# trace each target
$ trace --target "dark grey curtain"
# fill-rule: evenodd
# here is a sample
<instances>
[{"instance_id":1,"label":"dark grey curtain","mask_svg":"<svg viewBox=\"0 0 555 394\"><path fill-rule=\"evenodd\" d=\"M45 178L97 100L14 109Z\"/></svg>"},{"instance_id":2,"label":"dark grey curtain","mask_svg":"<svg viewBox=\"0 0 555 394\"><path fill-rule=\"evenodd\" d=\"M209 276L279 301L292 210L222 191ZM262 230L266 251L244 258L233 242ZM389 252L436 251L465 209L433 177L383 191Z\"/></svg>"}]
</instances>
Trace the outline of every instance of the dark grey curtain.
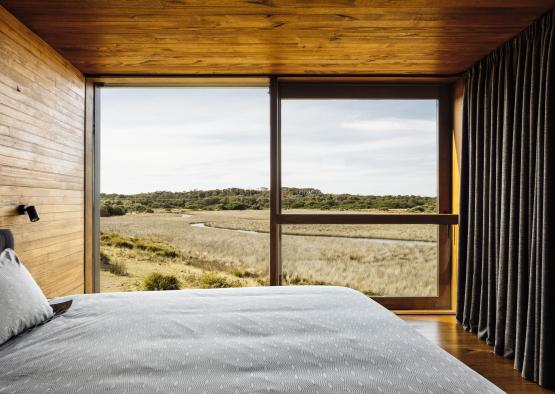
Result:
<instances>
[{"instance_id":1,"label":"dark grey curtain","mask_svg":"<svg viewBox=\"0 0 555 394\"><path fill-rule=\"evenodd\" d=\"M518 36L471 68L465 76L465 95L463 107L463 136L461 170L461 197L459 265L457 318L467 330L474 332L494 347L496 353L514 359L514 365L525 377L547 387L555 387L555 105L555 12L551 12Z\"/></svg>"}]
</instances>

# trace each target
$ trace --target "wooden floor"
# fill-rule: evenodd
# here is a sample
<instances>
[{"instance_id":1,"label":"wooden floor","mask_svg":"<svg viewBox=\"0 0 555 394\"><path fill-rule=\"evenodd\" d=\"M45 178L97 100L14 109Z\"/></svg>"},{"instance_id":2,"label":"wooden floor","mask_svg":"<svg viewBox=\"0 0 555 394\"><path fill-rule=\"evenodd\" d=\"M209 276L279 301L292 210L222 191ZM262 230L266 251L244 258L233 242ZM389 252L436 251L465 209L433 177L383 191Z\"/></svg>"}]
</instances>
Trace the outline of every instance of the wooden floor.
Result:
<instances>
[{"instance_id":1,"label":"wooden floor","mask_svg":"<svg viewBox=\"0 0 555 394\"><path fill-rule=\"evenodd\" d=\"M454 316L444 315L406 315L400 317L427 338L434 342L508 393L555 393L555 391L543 389L534 383L523 379L518 371L514 370L512 361L495 354L492 347L480 340L475 335L465 331L458 325Z\"/></svg>"}]
</instances>

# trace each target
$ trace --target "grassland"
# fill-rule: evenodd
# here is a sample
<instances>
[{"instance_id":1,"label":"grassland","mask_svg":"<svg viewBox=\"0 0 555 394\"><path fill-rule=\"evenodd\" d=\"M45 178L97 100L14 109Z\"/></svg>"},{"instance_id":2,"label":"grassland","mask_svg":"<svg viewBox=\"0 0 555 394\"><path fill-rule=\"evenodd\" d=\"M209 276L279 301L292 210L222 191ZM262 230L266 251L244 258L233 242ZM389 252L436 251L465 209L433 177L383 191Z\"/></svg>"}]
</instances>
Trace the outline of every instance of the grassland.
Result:
<instances>
[{"instance_id":1,"label":"grassland","mask_svg":"<svg viewBox=\"0 0 555 394\"><path fill-rule=\"evenodd\" d=\"M146 213L101 218L102 243L101 248L104 258L101 282L101 291L143 290L145 277L153 272L176 276L182 288L251 286L268 285L269 246L269 214L267 210L213 211L181 211L172 213ZM371 295L424 296L436 294L436 228L432 225L362 225L312 226L283 226L283 268L285 284L332 284L352 287ZM193 227L194 223L202 223L208 227ZM386 242L382 240L403 240L400 242ZM253 231L257 233L247 233L232 230Z\"/></svg>"}]
</instances>

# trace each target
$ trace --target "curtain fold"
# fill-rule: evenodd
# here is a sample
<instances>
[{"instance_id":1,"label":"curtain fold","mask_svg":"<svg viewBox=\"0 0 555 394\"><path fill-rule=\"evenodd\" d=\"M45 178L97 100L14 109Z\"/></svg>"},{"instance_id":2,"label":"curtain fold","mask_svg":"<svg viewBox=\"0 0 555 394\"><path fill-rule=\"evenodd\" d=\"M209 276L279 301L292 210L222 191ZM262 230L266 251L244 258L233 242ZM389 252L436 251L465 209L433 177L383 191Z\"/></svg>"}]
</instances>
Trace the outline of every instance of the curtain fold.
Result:
<instances>
[{"instance_id":1,"label":"curtain fold","mask_svg":"<svg viewBox=\"0 0 555 394\"><path fill-rule=\"evenodd\" d=\"M555 157L555 11L554 10L466 72L463 108L463 140L462 144L457 318L466 330L473 332L493 346L496 353L514 359L514 365L525 378L533 380L546 387L555 387Z\"/></svg>"}]
</instances>

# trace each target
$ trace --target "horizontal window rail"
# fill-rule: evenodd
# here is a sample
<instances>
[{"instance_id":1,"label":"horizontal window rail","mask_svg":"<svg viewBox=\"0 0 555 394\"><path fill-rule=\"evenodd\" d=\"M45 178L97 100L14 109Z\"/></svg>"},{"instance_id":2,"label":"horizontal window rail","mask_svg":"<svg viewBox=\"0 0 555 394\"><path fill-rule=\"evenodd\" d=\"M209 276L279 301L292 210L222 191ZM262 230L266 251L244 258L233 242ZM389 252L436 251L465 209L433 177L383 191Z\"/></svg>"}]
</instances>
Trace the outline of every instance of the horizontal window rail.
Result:
<instances>
[{"instance_id":1,"label":"horizontal window rail","mask_svg":"<svg viewBox=\"0 0 555 394\"><path fill-rule=\"evenodd\" d=\"M367 83L316 83L280 82L280 98L283 99L437 99L440 95L442 86L425 85L383 85Z\"/></svg>"},{"instance_id":2,"label":"horizontal window rail","mask_svg":"<svg viewBox=\"0 0 555 394\"><path fill-rule=\"evenodd\" d=\"M450 225L454 225L458 224L458 214L277 214L274 221L278 224L427 224Z\"/></svg>"}]
</instances>

